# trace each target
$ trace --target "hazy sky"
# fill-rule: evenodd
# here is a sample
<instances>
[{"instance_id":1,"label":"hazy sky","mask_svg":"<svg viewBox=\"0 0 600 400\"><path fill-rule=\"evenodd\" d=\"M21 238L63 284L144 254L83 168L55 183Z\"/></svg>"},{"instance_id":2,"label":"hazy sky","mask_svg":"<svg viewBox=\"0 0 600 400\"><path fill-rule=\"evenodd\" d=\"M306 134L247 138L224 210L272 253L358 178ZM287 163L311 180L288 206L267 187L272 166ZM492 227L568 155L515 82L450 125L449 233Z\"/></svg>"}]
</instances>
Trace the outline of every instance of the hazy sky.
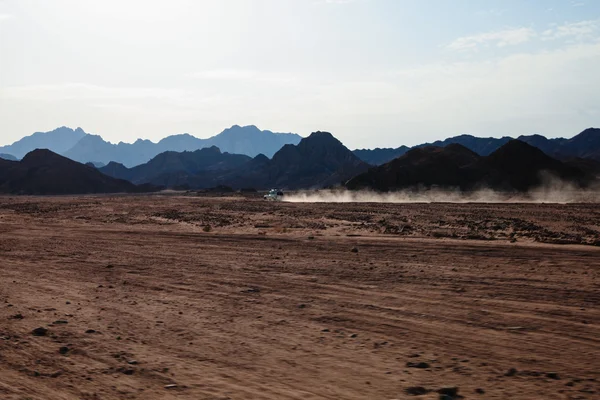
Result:
<instances>
[{"instance_id":1,"label":"hazy sky","mask_svg":"<svg viewBox=\"0 0 600 400\"><path fill-rule=\"evenodd\" d=\"M328 130L350 147L397 147L464 133L492 136L540 133L550 136L571 136L588 127L600 125L600 0L482 0L121 0L0 0L0 146L37 131L48 131L60 126L80 127L114 142L147 138L155 141L167 135L187 132L199 137L209 137L232 125L256 125L262 129L307 135L315 130Z\"/></svg>"}]
</instances>

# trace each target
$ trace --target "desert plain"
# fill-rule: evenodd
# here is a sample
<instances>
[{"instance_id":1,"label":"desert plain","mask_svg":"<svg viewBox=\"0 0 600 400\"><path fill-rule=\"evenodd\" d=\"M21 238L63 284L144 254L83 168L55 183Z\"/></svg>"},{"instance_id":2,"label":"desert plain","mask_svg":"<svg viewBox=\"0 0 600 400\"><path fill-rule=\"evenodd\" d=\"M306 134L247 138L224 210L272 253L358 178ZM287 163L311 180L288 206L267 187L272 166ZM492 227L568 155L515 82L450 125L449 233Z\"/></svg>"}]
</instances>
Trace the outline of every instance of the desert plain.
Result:
<instances>
[{"instance_id":1,"label":"desert plain","mask_svg":"<svg viewBox=\"0 0 600 400\"><path fill-rule=\"evenodd\" d=\"M418 203L414 204L266 202L254 195L177 194L128 196L0 197L0 400L181 399L225 400L230 399L600 399L600 208L594 203L568 204Z\"/></svg>"}]
</instances>

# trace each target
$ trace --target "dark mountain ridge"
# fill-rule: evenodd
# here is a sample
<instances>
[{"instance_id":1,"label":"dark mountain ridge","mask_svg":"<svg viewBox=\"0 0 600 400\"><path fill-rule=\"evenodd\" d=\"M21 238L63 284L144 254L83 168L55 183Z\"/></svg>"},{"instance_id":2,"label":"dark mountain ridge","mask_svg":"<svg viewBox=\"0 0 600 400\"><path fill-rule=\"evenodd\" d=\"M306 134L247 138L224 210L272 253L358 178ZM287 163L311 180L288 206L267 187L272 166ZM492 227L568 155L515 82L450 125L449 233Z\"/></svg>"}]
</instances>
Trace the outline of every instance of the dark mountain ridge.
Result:
<instances>
[{"instance_id":1,"label":"dark mountain ridge","mask_svg":"<svg viewBox=\"0 0 600 400\"><path fill-rule=\"evenodd\" d=\"M169 186L186 184L186 178L203 173L213 171L227 171L236 169L252 159L245 155L223 153L215 146L190 152L175 152L171 151L162 153L153 158L149 162L132 168L128 168L121 164L113 162L99 169L103 173L116 178L125 179L137 184L150 183Z\"/></svg>"},{"instance_id":2,"label":"dark mountain ridge","mask_svg":"<svg viewBox=\"0 0 600 400\"><path fill-rule=\"evenodd\" d=\"M265 189L271 187L276 187L284 189L302 189L321 188L330 186L339 185L359 173L366 171L370 167L357 157L330 133L318 131L301 140L298 145L286 145L274 155L271 160L263 156L259 156L255 158L241 168L220 178L220 183L236 188L251 187Z\"/></svg>"},{"instance_id":3,"label":"dark mountain ridge","mask_svg":"<svg viewBox=\"0 0 600 400\"><path fill-rule=\"evenodd\" d=\"M160 154L147 163L130 169L120 164L114 162L99 170L108 175L138 183L150 183L172 187L186 187L198 189L224 185L239 189L251 187L258 188L279 187L287 189L316 188L340 184L354 176L367 170L370 166L359 159L338 140L326 132L315 132L307 138L302 139L298 145L285 144L271 159L262 154L252 158L242 155L223 153L216 147L207 148L193 152L176 153L168 152Z\"/></svg>"},{"instance_id":4,"label":"dark mountain ridge","mask_svg":"<svg viewBox=\"0 0 600 400\"><path fill-rule=\"evenodd\" d=\"M559 138L549 139L541 135L520 136L516 139L538 148L551 157L563 160L574 158L585 158L600 161L600 129L594 128L589 128L570 139ZM425 147L429 146L444 147L450 144L460 144L482 156L489 155L513 139L507 136L500 138L485 138L468 135L460 135L443 140L417 145L412 148ZM389 148L369 150L362 149L353 151L358 157L372 165L381 165L406 153L410 149L404 146L396 149Z\"/></svg>"},{"instance_id":5,"label":"dark mountain ridge","mask_svg":"<svg viewBox=\"0 0 600 400\"><path fill-rule=\"evenodd\" d=\"M10 154L8 154L0 153L0 159L2 159L10 161L18 161L18 159L14 156Z\"/></svg>"},{"instance_id":6,"label":"dark mountain ridge","mask_svg":"<svg viewBox=\"0 0 600 400\"><path fill-rule=\"evenodd\" d=\"M460 144L450 144L445 147L428 146L411 150L404 155L386 164L372 168L367 172L351 179L346 186L350 189L371 189L381 191L390 191L422 187L427 188L436 187L465 190L473 190L481 188L488 188L501 191L527 191L542 184L546 174L585 187L593 178L581 169L552 158L539 149L519 140L511 140L488 156L481 156Z\"/></svg>"},{"instance_id":7,"label":"dark mountain ridge","mask_svg":"<svg viewBox=\"0 0 600 400\"><path fill-rule=\"evenodd\" d=\"M59 155L49 150L35 150L29 153L20 161L12 161L0 160L0 193L39 195L84 194L139 192L151 190L151 187L138 187L127 181L117 179L104 175L95 168L81 164Z\"/></svg>"}]
</instances>

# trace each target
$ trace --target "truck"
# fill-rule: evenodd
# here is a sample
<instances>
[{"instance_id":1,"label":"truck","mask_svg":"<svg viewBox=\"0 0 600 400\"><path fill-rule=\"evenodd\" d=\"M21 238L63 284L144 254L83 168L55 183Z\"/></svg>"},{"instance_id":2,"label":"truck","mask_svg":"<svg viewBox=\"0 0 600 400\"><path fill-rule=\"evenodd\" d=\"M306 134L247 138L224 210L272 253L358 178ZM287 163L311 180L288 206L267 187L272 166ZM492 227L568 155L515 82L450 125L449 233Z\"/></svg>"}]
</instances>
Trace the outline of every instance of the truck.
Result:
<instances>
[{"instance_id":1,"label":"truck","mask_svg":"<svg viewBox=\"0 0 600 400\"><path fill-rule=\"evenodd\" d=\"M273 201L279 201L283 200L284 194L281 190L277 189L271 189L268 193L263 196L264 200Z\"/></svg>"}]
</instances>

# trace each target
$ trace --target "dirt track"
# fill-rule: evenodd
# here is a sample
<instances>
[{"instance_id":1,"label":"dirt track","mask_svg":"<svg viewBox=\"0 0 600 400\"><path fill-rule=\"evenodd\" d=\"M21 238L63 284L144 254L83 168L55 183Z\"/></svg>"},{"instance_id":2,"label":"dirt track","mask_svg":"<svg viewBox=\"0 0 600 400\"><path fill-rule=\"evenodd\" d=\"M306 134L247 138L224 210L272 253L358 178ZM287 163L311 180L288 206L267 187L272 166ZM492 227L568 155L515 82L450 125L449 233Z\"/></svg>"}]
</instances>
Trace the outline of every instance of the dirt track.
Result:
<instances>
[{"instance_id":1,"label":"dirt track","mask_svg":"<svg viewBox=\"0 0 600 400\"><path fill-rule=\"evenodd\" d=\"M497 205L287 204L229 198L142 196L138 197L0 198L0 399L439 399L438 388L455 385L465 399L599 399L600 395L600 213L597 205ZM406 393L413 386L431 391L419 397ZM36 327L49 328L46 337L30 334Z\"/></svg>"}]
</instances>

